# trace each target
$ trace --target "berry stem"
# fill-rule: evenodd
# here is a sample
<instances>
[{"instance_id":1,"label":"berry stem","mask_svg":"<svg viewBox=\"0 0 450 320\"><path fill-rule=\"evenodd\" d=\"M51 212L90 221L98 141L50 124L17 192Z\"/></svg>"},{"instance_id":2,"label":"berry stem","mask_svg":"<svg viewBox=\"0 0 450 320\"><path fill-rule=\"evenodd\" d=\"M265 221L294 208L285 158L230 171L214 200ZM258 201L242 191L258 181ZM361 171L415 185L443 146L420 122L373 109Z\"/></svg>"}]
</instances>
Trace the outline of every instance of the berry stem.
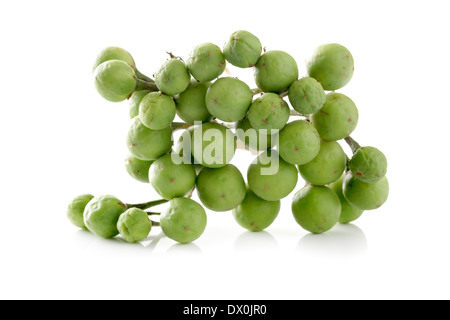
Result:
<instances>
[{"instance_id":1,"label":"berry stem","mask_svg":"<svg viewBox=\"0 0 450 320\"><path fill-rule=\"evenodd\" d=\"M354 139L349 136L345 138L344 139L348 145L349 145L351 149L353 154L360 148L360 146Z\"/></svg>"},{"instance_id":2,"label":"berry stem","mask_svg":"<svg viewBox=\"0 0 450 320\"><path fill-rule=\"evenodd\" d=\"M179 130L182 129L186 129L192 126L192 125L187 123L181 122L172 122L171 127L173 131Z\"/></svg>"},{"instance_id":3,"label":"berry stem","mask_svg":"<svg viewBox=\"0 0 450 320\"><path fill-rule=\"evenodd\" d=\"M159 227L160 225L160 223L152 220L150 220L152 224L152 228L154 226Z\"/></svg>"},{"instance_id":4,"label":"berry stem","mask_svg":"<svg viewBox=\"0 0 450 320\"><path fill-rule=\"evenodd\" d=\"M262 93L262 90L259 88L253 88L255 89L251 89L252 94L255 95Z\"/></svg>"},{"instance_id":5,"label":"berry stem","mask_svg":"<svg viewBox=\"0 0 450 320\"><path fill-rule=\"evenodd\" d=\"M169 201L165 199L159 199L161 200L156 200L148 202L136 204L127 204L125 205L129 208L137 208L143 210L147 209L151 207L166 203Z\"/></svg>"},{"instance_id":6,"label":"berry stem","mask_svg":"<svg viewBox=\"0 0 450 320\"><path fill-rule=\"evenodd\" d=\"M146 211L146 212L149 216L152 215L159 215L162 213L158 212L154 212Z\"/></svg>"},{"instance_id":7,"label":"berry stem","mask_svg":"<svg viewBox=\"0 0 450 320\"><path fill-rule=\"evenodd\" d=\"M140 72L139 70L135 69L135 73L138 79L140 79L150 83L155 83L154 80Z\"/></svg>"},{"instance_id":8,"label":"berry stem","mask_svg":"<svg viewBox=\"0 0 450 320\"><path fill-rule=\"evenodd\" d=\"M136 76L137 82L136 89L134 90L145 90L156 91L160 91L154 82L150 82L139 78L139 77Z\"/></svg>"},{"instance_id":9,"label":"berry stem","mask_svg":"<svg viewBox=\"0 0 450 320\"><path fill-rule=\"evenodd\" d=\"M279 96L282 98L288 96L289 90L287 90L285 91L280 93Z\"/></svg>"}]
</instances>

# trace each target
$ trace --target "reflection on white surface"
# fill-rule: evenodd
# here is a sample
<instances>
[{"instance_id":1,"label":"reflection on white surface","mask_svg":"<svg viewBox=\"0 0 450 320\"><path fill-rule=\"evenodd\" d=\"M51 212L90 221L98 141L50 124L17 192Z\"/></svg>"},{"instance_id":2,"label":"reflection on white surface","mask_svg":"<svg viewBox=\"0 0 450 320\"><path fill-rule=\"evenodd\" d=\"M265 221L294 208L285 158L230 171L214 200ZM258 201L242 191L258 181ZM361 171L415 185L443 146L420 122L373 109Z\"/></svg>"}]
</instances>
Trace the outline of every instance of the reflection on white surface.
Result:
<instances>
[{"instance_id":1,"label":"reflection on white surface","mask_svg":"<svg viewBox=\"0 0 450 320\"><path fill-rule=\"evenodd\" d=\"M368 248L366 238L364 232L357 226L353 224L338 224L331 230L323 234L312 234L310 233L302 237L297 244L296 251L302 254L313 256L326 258L329 257L346 257L344 258L355 257L365 254Z\"/></svg>"},{"instance_id":2,"label":"reflection on white surface","mask_svg":"<svg viewBox=\"0 0 450 320\"><path fill-rule=\"evenodd\" d=\"M168 248L167 253L174 254L190 254L188 255L195 254L201 254L203 253L199 246L197 244L193 243L185 244L175 243L170 247Z\"/></svg>"},{"instance_id":3,"label":"reflection on white surface","mask_svg":"<svg viewBox=\"0 0 450 320\"><path fill-rule=\"evenodd\" d=\"M262 251L266 252L269 250L276 250L278 247L278 243L276 239L269 232L265 231L254 232L250 231L246 231L237 237L234 243L234 250L238 252L258 251Z\"/></svg>"}]
</instances>

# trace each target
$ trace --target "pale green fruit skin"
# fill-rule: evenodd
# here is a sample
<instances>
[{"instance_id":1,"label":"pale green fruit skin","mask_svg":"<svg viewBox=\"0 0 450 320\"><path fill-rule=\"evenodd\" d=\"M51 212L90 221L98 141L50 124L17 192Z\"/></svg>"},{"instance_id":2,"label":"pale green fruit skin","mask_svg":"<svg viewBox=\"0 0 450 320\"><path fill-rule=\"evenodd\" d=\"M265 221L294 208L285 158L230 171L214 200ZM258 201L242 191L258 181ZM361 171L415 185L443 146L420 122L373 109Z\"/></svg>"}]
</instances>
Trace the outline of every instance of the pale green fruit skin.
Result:
<instances>
[{"instance_id":1,"label":"pale green fruit skin","mask_svg":"<svg viewBox=\"0 0 450 320\"><path fill-rule=\"evenodd\" d=\"M347 224L356 220L362 215L364 211L353 206L346 200L343 194L342 189L343 180L345 175L343 174L338 180L329 185L329 186L338 196L341 203L341 213L339 219L339 223L343 224Z\"/></svg>"},{"instance_id":2,"label":"pale green fruit skin","mask_svg":"<svg viewBox=\"0 0 450 320\"><path fill-rule=\"evenodd\" d=\"M322 139L332 141L340 140L350 135L356 127L358 122L358 109L352 100L348 97L340 93L329 93L326 97L326 101L322 108L317 112L313 114L311 118L314 125L318 131Z\"/></svg>"},{"instance_id":3,"label":"pale green fruit skin","mask_svg":"<svg viewBox=\"0 0 450 320\"><path fill-rule=\"evenodd\" d=\"M175 164L172 160L172 154L169 153L154 161L149 170L149 179L151 184L161 197L168 200L186 195L195 185L196 179L196 173L193 166L185 163Z\"/></svg>"},{"instance_id":4,"label":"pale green fruit skin","mask_svg":"<svg viewBox=\"0 0 450 320\"><path fill-rule=\"evenodd\" d=\"M233 211L233 215L238 224L244 228L251 231L262 231L271 225L277 217L280 210L281 203L280 200L274 201L267 201L257 196L252 190L248 188L245 198Z\"/></svg>"},{"instance_id":5,"label":"pale green fruit skin","mask_svg":"<svg viewBox=\"0 0 450 320\"><path fill-rule=\"evenodd\" d=\"M305 120L296 120L287 124L279 134L279 141L278 150L282 159L291 164L299 165L307 163L313 160L317 155L319 153L321 140L316 128L309 122Z\"/></svg>"},{"instance_id":6,"label":"pale green fruit skin","mask_svg":"<svg viewBox=\"0 0 450 320\"><path fill-rule=\"evenodd\" d=\"M196 183L198 196L205 207L214 211L221 212L231 210L235 208L244 200L246 193L246 187L244 179L241 173L234 165L229 164L221 168L203 168L199 174Z\"/></svg>"},{"instance_id":7,"label":"pale green fruit skin","mask_svg":"<svg viewBox=\"0 0 450 320\"><path fill-rule=\"evenodd\" d=\"M138 116L131 120L132 122L127 137L127 146L130 153L137 158L144 161L155 160L170 151L173 143L172 138L172 130L169 126L161 130L152 130L143 125Z\"/></svg>"},{"instance_id":8,"label":"pale green fruit skin","mask_svg":"<svg viewBox=\"0 0 450 320\"><path fill-rule=\"evenodd\" d=\"M198 82L194 80L190 84L186 90L175 97L176 107L176 113L181 119L187 123L192 124L196 121L206 122L209 121L212 117L207 108L205 100L206 93L211 84L210 82Z\"/></svg>"},{"instance_id":9,"label":"pale green fruit skin","mask_svg":"<svg viewBox=\"0 0 450 320\"><path fill-rule=\"evenodd\" d=\"M167 95L156 92L151 92L144 97L141 102L139 108L139 117L143 125L153 130L161 130L170 126L174 119L176 114L176 107L173 98Z\"/></svg>"},{"instance_id":10,"label":"pale green fruit skin","mask_svg":"<svg viewBox=\"0 0 450 320\"><path fill-rule=\"evenodd\" d=\"M266 150L271 147L272 142L272 138L274 137L279 133L275 133L272 137L271 130L267 130L265 131L261 130L257 130L252 127L248 118L240 120L237 124L236 129L236 134L237 138L243 142L247 146L252 149L256 151L262 151ZM253 135L252 130L255 130Z\"/></svg>"},{"instance_id":11,"label":"pale green fruit skin","mask_svg":"<svg viewBox=\"0 0 450 320\"><path fill-rule=\"evenodd\" d=\"M288 89L292 83L298 79L298 67L294 58L284 51L273 50L265 53L259 58L255 66L254 78L257 86L264 92L269 92L280 93Z\"/></svg>"},{"instance_id":12,"label":"pale green fruit skin","mask_svg":"<svg viewBox=\"0 0 450 320\"><path fill-rule=\"evenodd\" d=\"M319 186L307 185L294 194L292 205L292 211L295 219L302 228L314 234L319 234L327 231L334 227L338 222L341 210L341 204L339 198L333 190L325 186Z\"/></svg>"},{"instance_id":13,"label":"pale green fruit skin","mask_svg":"<svg viewBox=\"0 0 450 320\"><path fill-rule=\"evenodd\" d=\"M372 183L376 182L381 179L386 175L387 169L387 160L384 154L378 149L373 147L368 146L366 147L362 147L357 150L352 157L349 162L349 168L353 173L355 178L367 183Z\"/></svg>"},{"instance_id":14,"label":"pale green fruit skin","mask_svg":"<svg viewBox=\"0 0 450 320\"><path fill-rule=\"evenodd\" d=\"M265 93L263 96L258 98L253 101L248 111L248 118L252 127L256 129L265 129L270 130L274 129L279 130L283 129L290 117L290 112L288 104L278 95L274 93Z\"/></svg>"},{"instance_id":15,"label":"pale green fruit skin","mask_svg":"<svg viewBox=\"0 0 450 320\"><path fill-rule=\"evenodd\" d=\"M226 59L229 62L233 65L242 68L246 68L253 67L257 62L261 54L262 50L262 46L260 40L256 36L249 32L244 30L240 30L233 33L230 37L226 44L224 45L223 52Z\"/></svg>"},{"instance_id":16,"label":"pale green fruit skin","mask_svg":"<svg viewBox=\"0 0 450 320\"><path fill-rule=\"evenodd\" d=\"M204 167L215 168L219 168L228 164L232 159L236 150L236 137L230 129L218 123L209 122L195 128L192 134L191 145L191 151L196 161ZM215 141L216 133L220 140Z\"/></svg>"},{"instance_id":17,"label":"pale green fruit skin","mask_svg":"<svg viewBox=\"0 0 450 320\"><path fill-rule=\"evenodd\" d=\"M176 59L170 59L165 62L155 74L155 82L159 90L165 94L170 96L174 96L185 91L188 86L190 82L190 75L186 66L184 62L180 60Z\"/></svg>"},{"instance_id":18,"label":"pale green fruit skin","mask_svg":"<svg viewBox=\"0 0 450 320\"><path fill-rule=\"evenodd\" d=\"M200 237L206 228L207 222L207 216L203 207L193 200L186 198L176 198L169 201L169 207L161 214L160 223L161 228L164 234L169 238L180 243L189 243L194 241Z\"/></svg>"},{"instance_id":19,"label":"pale green fruit skin","mask_svg":"<svg viewBox=\"0 0 450 320\"><path fill-rule=\"evenodd\" d=\"M148 161L141 160L137 158L132 155L128 155L125 159L125 167L129 175L136 180L145 183L149 183L149 169L151 165L153 162L152 160Z\"/></svg>"},{"instance_id":20,"label":"pale green fruit skin","mask_svg":"<svg viewBox=\"0 0 450 320\"><path fill-rule=\"evenodd\" d=\"M233 122L238 121L244 118L252 102L253 95L249 86L241 80L230 77L223 77L216 80L209 88L206 94L205 99L206 105L208 110L211 115L225 122Z\"/></svg>"},{"instance_id":21,"label":"pale green fruit skin","mask_svg":"<svg viewBox=\"0 0 450 320\"><path fill-rule=\"evenodd\" d=\"M139 109L140 103L145 96L151 92L150 90L138 90L134 91L130 99L129 100L129 115L130 119L132 119L137 116L139 116Z\"/></svg>"},{"instance_id":22,"label":"pale green fruit skin","mask_svg":"<svg viewBox=\"0 0 450 320\"><path fill-rule=\"evenodd\" d=\"M347 159L344 151L339 143L335 141L325 141L323 140L320 145L320 150L316 157L311 161L305 164L297 166L301 175L305 181L315 185L324 185L329 184L339 179L345 169Z\"/></svg>"},{"instance_id":23,"label":"pale green fruit skin","mask_svg":"<svg viewBox=\"0 0 450 320\"><path fill-rule=\"evenodd\" d=\"M152 227L152 223L148 217L148 214L144 211L140 209L136 208L131 208L126 211L120 215L116 226L121 236L124 240L128 242L133 243L144 240L148 236L150 232Z\"/></svg>"},{"instance_id":24,"label":"pale green fruit skin","mask_svg":"<svg viewBox=\"0 0 450 320\"><path fill-rule=\"evenodd\" d=\"M295 110L304 115L312 114L320 110L325 102L326 98L325 91L317 80L313 78L308 77L304 77L292 83L289 89L288 95L290 103Z\"/></svg>"},{"instance_id":25,"label":"pale green fruit skin","mask_svg":"<svg viewBox=\"0 0 450 320\"><path fill-rule=\"evenodd\" d=\"M124 203L115 197L110 195L104 195L102 196L94 197L87 205L84 211L84 223L89 231L98 236L105 238L111 238L119 234L117 227L117 222L121 214L128 209Z\"/></svg>"},{"instance_id":26,"label":"pale green fruit skin","mask_svg":"<svg viewBox=\"0 0 450 320\"><path fill-rule=\"evenodd\" d=\"M133 69L126 62L119 60L111 60L104 62L97 67L94 72L95 86L99 94L105 99L112 102L119 102L129 98L136 89L137 82L137 78Z\"/></svg>"},{"instance_id":27,"label":"pale green fruit skin","mask_svg":"<svg viewBox=\"0 0 450 320\"><path fill-rule=\"evenodd\" d=\"M92 69L93 73L97 67L104 62L111 60L120 60L125 62L131 66L134 70L136 69L136 65L134 60L130 53L124 49L123 49L119 47L115 47L111 46L112 47L107 47L102 50L97 56L93 67Z\"/></svg>"},{"instance_id":28,"label":"pale green fruit skin","mask_svg":"<svg viewBox=\"0 0 450 320\"><path fill-rule=\"evenodd\" d=\"M268 201L277 201L289 195L294 189L298 181L298 172L296 166L286 162L273 150L268 150L257 157L256 161L249 166L247 173L247 177L248 185L255 194L261 198ZM278 171L268 169L270 174L263 174L262 168L270 168L273 163L278 157Z\"/></svg>"},{"instance_id":29,"label":"pale green fruit skin","mask_svg":"<svg viewBox=\"0 0 450 320\"><path fill-rule=\"evenodd\" d=\"M352 175L351 171L346 174L344 179L343 186L343 192L344 196L350 204L362 210L372 210L376 209L380 207L387 201L389 193L389 185L388 180L386 176L374 183L367 183L363 182Z\"/></svg>"},{"instance_id":30,"label":"pale green fruit skin","mask_svg":"<svg viewBox=\"0 0 450 320\"><path fill-rule=\"evenodd\" d=\"M210 43L203 43L193 48L187 60L187 66L189 71L195 79L201 82L208 82L220 76L224 72L226 65L226 61L224 56L221 50L217 45Z\"/></svg>"},{"instance_id":31,"label":"pale green fruit skin","mask_svg":"<svg viewBox=\"0 0 450 320\"><path fill-rule=\"evenodd\" d=\"M89 194L84 194L76 197L72 200L68 206L66 213L67 216L70 222L74 225L80 228L86 228L83 215L86 206L94 197L93 195Z\"/></svg>"},{"instance_id":32,"label":"pale green fruit skin","mask_svg":"<svg viewBox=\"0 0 450 320\"><path fill-rule=\"evenodd\" d=\"M321 84L324 90L331 91L337 90L345 86L352 78L354 71L354 60L349 50L343 46L335 43L330 44L326 44L318 47L306 65L308 76L318 80Z\"/></svg>"}]
</instances>

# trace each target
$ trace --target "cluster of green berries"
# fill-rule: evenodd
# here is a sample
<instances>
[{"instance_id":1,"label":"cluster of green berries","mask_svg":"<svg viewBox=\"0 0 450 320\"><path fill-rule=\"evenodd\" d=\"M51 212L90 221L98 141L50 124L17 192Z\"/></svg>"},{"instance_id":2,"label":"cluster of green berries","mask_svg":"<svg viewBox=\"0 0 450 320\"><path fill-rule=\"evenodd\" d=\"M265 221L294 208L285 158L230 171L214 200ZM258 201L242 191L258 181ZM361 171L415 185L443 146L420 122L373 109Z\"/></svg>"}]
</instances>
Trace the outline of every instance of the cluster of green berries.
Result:
<instances>
[{"instance_id":1,"label":"cluster of green berries","mask_svg":"<svg viewBox=\"0 0 450 320\"><path fill-rule=\"evenodd\" d=\"M101 96L110 101L117 102L128 99L130 106L129 113L132 120L126 140L129 154L125 161L126 170L136 180L150 184L163 199L142 204L128 205L113 196L82 195L72 201L68 209L68 216L72 223L104 238L119 236L130 242L140 241L148 236L152 226L160 226L167 237L181 243L188 243L200 237L206 228L207 217L204 207L217 212L232 211L238 224L251 231L260 231L270 226L280 212L280 201L295 190L300 175L306 183L293 197L292 212L299 225L311 233L323 233L339 223L348 223L360 217L364 211L378 208L388 199L389 187L386 176L387 160L381 151L371 146L361 147L350 136L358 124L358 110L354 102L344 94L335 92L343 87L351 80L354 70L353 57L347 48L338 44L328 44L318 47L307 63L307 76L299 78L298 66L293 57L284 51L266 51L257 37L250 32L241 30L233 33L222 49L211 43L204 43L194 47L186 61L171 54L151 78L138 71L133 58L126 50L109 46L98 55L93 69L96 87ZM247 170L247 183L241 173L231 162L239 143L245 147L259 153ZM253 68L257 88L251 89L245 82L233 77L221 77L228 63L240 68ZM144 211L152 206L168 202L168 208L160 214L159 222L148 217L157 213ZM353 151L350 159L339 144L340 140L347 142ZM173 143L173 132L179 129L184 129L177 141ZM196 188L201 204L189 198ZM176 115L185 122L174 122ZM290 122L292 116L301 117Z\"/></svg>"}]
</instances>

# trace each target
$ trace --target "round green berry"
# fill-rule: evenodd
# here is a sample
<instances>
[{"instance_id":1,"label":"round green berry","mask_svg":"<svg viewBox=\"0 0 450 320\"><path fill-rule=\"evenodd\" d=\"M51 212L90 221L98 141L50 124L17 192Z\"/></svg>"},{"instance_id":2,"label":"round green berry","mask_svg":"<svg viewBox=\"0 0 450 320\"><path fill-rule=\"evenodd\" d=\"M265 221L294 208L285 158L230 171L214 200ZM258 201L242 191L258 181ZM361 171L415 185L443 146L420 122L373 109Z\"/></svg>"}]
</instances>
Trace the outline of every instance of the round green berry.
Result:
<instances>
[{"instance_id":1,"label":"round green berry","mask_svg":"<svg viewBox=\"0 0 450 320\"><path fill-rule=\"evenodd\" d=\"M105 238L111 238L119 234L117 227L117 222L121 214L128 209L124 203L115 197L110 195L96 196L86 205L83 215L84 217L84 222L88 230L98 236Z\"/></svg>"},{"instance_id":2,"label":"round green berry","mask_svg":"<svg viewBox=\"0 0 450 320\"><path fill-rule=\"evenodd\" d=\"M175 103L172 97L158 92L151 92L145 96L142 100L140 104L139 111L139 117L143 125L153 130L161 130L170 126L174 119L176 114L176 110Z\"/></svg>"},{"instance_id":3,"label":"round green berry","mask_svg":"<svg viewBox=\"0 0 450 320\"><path fill-rule=\"evenodd\" d=\"M191 164L181 163L177 163L173 161L171 152L161 157L154 161L150 168L149 177L150 182L159 195L165 199L171 199L184 196L194 187L196 178L196 172Z\"/></svg>"},{"instance_id":4,"label":"round green berry","mask_svg":"<svg viewBox=\"0 0 450 320\"><path fill-rule=\"evenodd\" d=\"M261 198L268 201L277 201L289 195L294 189L298 180L298 173L297 168L293 165L288 163L281 158L275 150L268 150L258 156L254 162L249 166L247 174L247 179L249 186L254 193Z\"/></svg>"},{"instance_id":5,"label":"round green berry","mask_svg":"<svg viewBox=\"0 0 450 320\"><path fill-rule=\"evenodd\" d=\"M160 91L167 95L172 96L183 92L188 86L190 82L190 75L184 62L178 59L170 59L165 62L155 74L155 82Z\"/></svg>"},{"instance_id":6,"label":"round green berry","mask_svg":"<svg viewBox=\"0 0 450 320\"><path fill-rule=\"evenodd\" d=\"M304 77L294 82L290 86L288 94L289 100L293 108L301 114L306 115L314 113L321 109L325 102L326 98L325 92L321 85L316 79L308 77Z\"/></svg>"},{"instance_id":7,"label":"round green berry","mask_svg":"<svg viewBox=\"0 0 450 320\"><path fill-rule=\"evenodd\" d=\"M140 209L136 208L131 208L126 211L120 215L116 226L122 238L126 241L132 243L140 241L144 239L148 236L150 232L152 227L152 223L148 217L148 214L144 211Z\"/></svg>"},{"instance_id":8,"label":"round green berry","mask_svg":"<svg viewBox=\"0 0 450 320\"><path fill-rule=\"evenodd\" d=\"M319 234L327 231L336 225L340 216L341 208L341 204L339 199L335 192L326 186L319 186L307 185L294 194L292 205L292 211L295 219L302 228L312 233Z\"/></svg>"},{"instance_id":9,"label":"round green berry","mask_svg":"<svg viewBox=\"0 0 450 320\"><path fill-rule=\"evenodd\" d=\"M132 119L137 116L139 115L139 107L142 100L145 96L151 92L150 90L138 90L134 91L130 99L129 100L129 113L130 119Z\"/></svg>"},{"instance_id":10,"label":"round green berry","mask_svg":"<svg viewBox=\"0 0 450 320\"><path fill-rule=\"evenodd\" d=\"M260 40L256 36L249 32L244 30L240 30L233 33L230 37L228 41L224 46L223 53L227 61L233 65L242 68L246 68L253 67L257 62L261 54L262 50L262 46Z\"/></svg>"},{"instance_id":11,"label":"round green berry","mask_svg":"<svg viewBox=\"0 0 450 320\"><path fill-rule=\"evenodd\" d=\"M304 180L314 185L325 185L333 182L339 179L345 169L347 158L345 153L340 144L335 141L326 141L322 140L320 146L320 150L316 157L312 161L298 166L300 173Z\"/></svg>"},{"instance_id":12,"label":"round green berry","mask_svg":"<svg viewBox=\"0 0 450 320\"><path fill-rule=\"evenodd\" d=\"M278 150L281 157L284 160L289 163L299 165L307 163L313 160L319 152L320 148L320 137L314 126L309 122L305 120L296 120L287 124L279 134L279 141Z\"/></svg>"},{"instance_id":13,"label":"round green berry","mask_svg":"<svg viewBox=\"0 0 450 320\"><path fill-rule=\"evenodd\" d=\"M242 227L251 231L260 231L265 229L271 225L278 215L280 208L280 200L274 201L267 201L257 196L252 190L248 188L245 198L233 211L234 218Z\"/></svg>"},{"instance_id":14,"label":"round green berry","mask_svg":"<svg viewBox=\"0 0 450 320\"><path fill-rule=\"evenodd\" d=\"M341 203L341 213L339 219L339 223L346 224L356 220L362 215L364 211L353 206L346 200L343 194L342 190L342 186L345 174L343 174L338 180L329 185L329 186L338 196Z\"/></svg>"},{"instance_id":15,"label":"round green berry","mask_svg":"<svg viewBox=\"0 0 450 320\"><path fill-rule=\"evenodd\" d=\"M312 121L319 133L322 139L327 140L340 140L350 135L356 127L358 122L358 109L352 100L346 96L340 93L331 93L326 95L326 102L320 110L312 115Z\"/></svg>"},{"instance_id":16,"label":"round green berry","mask_svg":"<svg viewBox=\"0 0 450 320\"><path fill-rule=\"evenodd\" d=\"M252 127L256 129L262 129L273 130L271 129L281 130L286 124L290 116L290 112L288 104L278 95L274 93L265 93L263 96L258 98L253 101L248 111L248 118Z\"/></svg>"},{"instance_id":17,"label":"round green berry","mask_svg":"<svg viewBox=\"0 0 450 320\"><path fill-rule=\"evenodd\" d=\"M356 151L349 162L349 167L353 174L355 178L367 183L372 183L376 182L381 179L386 175L387 169L387 160L384 154L378 149L373 147L368 146L366 147L362 147L357 150Z\"/></svg>"},{"instance_id":18,"label":"round green berry","mask_svg":"<svg viewBox=\"0 0 450 320\"><path fill-rule=\"evenodd\" d=\"M272 139L273 136L276 136L277 134L272 135L270 130L265 129L257 130L252 127L248 118L240 120L237 124L236 129L236 135L238 139L242 141L245 145L254 150L258 151L262 151L266 150L271 147Z\"/></svg>"},{"instance_id":19,"label":"round green berry","mask_svg":"<svg viewBox=\"0 0 450 320\"><path fill-rule=\"evenodd\" d=\"M191 146L191 151L196 161L204 167L215 168L222 167L229 163L235 154L236 146L236 138L233 132L228 128L220 124L213 122L209 122L196 127L192 133Z\"/></svg>"},{"instance_id":20,"label":"round green berry","mask_svg":"<svg viewBox=\"0 0 450 320\"><path fill-rule=\"evenodd\" d=\"M97 90L102 97L111 102L119 102L129 98L135 90L137 85L137 78L132 67L125 62L120 60L111 60L104 62L97 67L94 72L95 84Z\"/></svg>"},{"instance_id":21,"label":"round green berry","mask_svg":"<svg viewBox=\"0 0 450 320\"><path fill-rule=\"evenodd\" d=\"M352 78L354 71L354 63L353 58L349 50L340 44L333 43L331 44L326 44L318 47L309 61L306 64L308 76L316 79L320 82L324 90L332 91L337 90L345 86Z\"/></svg>"},{"instance_id":22,"label":"round green berry","mask_svg":"<svg viewBox=\"0 0 450 320\"><path fill-rule=\"evenodd\" d=\"M254 76L256 84L263 92L269 92L280 93L288 89L293 82L297 80L298 76L298 67L294 58L284 51L273 50L265 53L259 58L255 66L255 71Z\"/></svg>"},{"instance_id":23,"label":"round green berry","mask_svg":"<svg viewBox=\"0 0 450 320\"><path fill-rule=\"evenodd\" d=\"M362 181L357 178L349 171L344 178L343 187L343 192L344 196L350 204L362 210L371 210L379 208L385 203L388 198L389 192L389 184L386 176L374 183L367 183Z\"/></svg>"},{"instance_id":24,"label":"round green berry","mask_svg":"<svg viewBox=\"0 0 450 320\"><path fill-rule=\"evenodd\" d=\"M202 203L208 208L218 212L231 210L235 208L244 200L246 193L246 187L244 179L241 173L234 165L229 164L220 168L203 168L197 178L196 184L198 195Z\"/></svg>"},{"instance_id":25,"label":"round green berry","mask_svg":"<svg viewBox=\"0 0 450 320\"><path fill-rule=\"evenodd\" d=\"M84 194L76 197L72 200L68 206L66 213L68 218L72 224L80 228L86 228L83 215L86 206L94 197L93 195L89 194Z\"/></svg>"},{"instance_id":26,"label":"round green berry","mask_svg":"<svg viewBox=\"0 0 450 320\"><path fill-rule=\"evenodd\" d=\"M125 162L125 166L127 171L129 175L138 181L146 183L150 182L149 181L149 169L150 167L153 162L152 160L148 161L141 160L137 158L130 154L126 157Z\"/></svg>"},{"instance_id":27,"label":"round green berry","mask_svg":"<svg viewBox=\"0 0 450 320\"><path fill-rule=\"evenodd\" d=\"M226 61L224 56L221 50L217 45L210 43L203 43L193 48L187 60L187 66L189 71L195 79L201 82L208 82L218 77L222 74L225 69L226 65Z\"/></svg>"},{"instance_id":28,"label":"round green berry","mask_svg":"<svg viewBox=\"0 0 450 320\"><path fill-rule=\"evenodd\" d=\"M138 159L147 161L157 159L171 150L173 142L172 139L172 130L170 126L160 130L153 130L143 125L138 116L131 120L132 122L127 137L127 146L130 153Z\"/></svg>"},{"instance_id":29,"label":"round green berry","mask_svg":"<svg viewBox=\"0 0 450 320\"><path fill-rule=\"evenodd\" d=\"M160 225L163 232L167 237L180 243L189 243L199 238L203 233L206 227L207 221L207 216L203 207L194 200L186 198L176 198L169 201L169 207L161 214L160 221Z\"/></svg>"},{"instance_id":30,"label":"round green berry","mask_svg":"<svg viewBox=\"0 0 450 320\"><path fill-rule=\"evenodd\" d=\"M125 62L129 65L135 70L136 70L136 65L134 60L130 53L124 49L123 49L119 47L115 47L111 46L111 47L104 48L97 56L92 70L94 72L97 67L104 62L112 60L120 60Z\"/></svg>"},{"instance_id":31,"label":"round green berry","mask_svg":"<svg viewBox=\"0 0 450 320\"><path fill-rule=\"evenodd\" d=\"M233 122L238 121L244 118L252 102L252 98L253 96L250 88L246 83L238 79L230 77L223 77L215 81L209 88L206 94L205 100L208 111L213 116L225 122Z\"/></svg>"},{"instance_id":32,"label":"round green berry","mask_svg":"<svg viewBox=\"0 0 450 320\"><path fill-rule=\"evenodd\" d=\"M196 121L206 122L210 120L212 117L207 108L205 100L206 93L211 84L210 82L198 82L194 80L190 84L186 90L175 97L176 107L176 113L181 119L187 123L192 124Z\"/></svg>"}]
</instances>

